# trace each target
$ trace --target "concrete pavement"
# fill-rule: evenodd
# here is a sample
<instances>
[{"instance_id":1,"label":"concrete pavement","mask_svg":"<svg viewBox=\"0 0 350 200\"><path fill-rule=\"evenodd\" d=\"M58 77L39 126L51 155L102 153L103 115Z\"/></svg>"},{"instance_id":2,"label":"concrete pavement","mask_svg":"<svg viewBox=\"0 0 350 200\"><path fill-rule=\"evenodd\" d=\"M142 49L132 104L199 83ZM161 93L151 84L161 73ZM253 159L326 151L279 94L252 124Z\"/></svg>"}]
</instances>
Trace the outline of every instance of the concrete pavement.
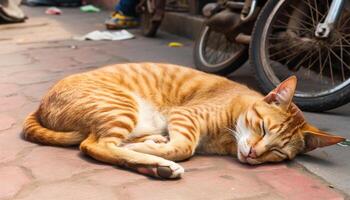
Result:
<instances>
[{"instance_id":1,"label":"concrete pavement","mask_svg":"<svg viewBox=\"0 0 350 200\"><path fill-rule=\"evenodd\" d=\"M27 142L20 138L21 124L28 113L35 110L42 96L50 86L60 79L70 74L90 70L105 65L123 62L142 61L167 62L192 66L192 42L169 34L161 33L157 39L149 39L139 36L137 30L132 31L137 35L137 39L125 41L113 42L106 41L98 42L70 40L75 35L81 35L96 29L103 29L102 22L109 13L81 13L76 9L63 9L63 16L48 16L44 14L45 8L24 8L30 18L26 24L0 25L0 32L0 187L0 200L17 199L134 199L265 199L341 199L348 198L345 193L350 194L349 183L349 165L350 159L349 148L335 146L316 151L307 156L301 156L295 161L272 165L253 167L240 164L234 158L214 156L197 156L181 164L186 168L184 179L172 181L159 181L95 161L79 153L78 148L62 148L42 146ZM348 137L349 105L325 114L306 114L312 123L320 127ZM233 80L248 83L252 88L257 86L251 75L249 66L245 66L231 76ZM186 45L182 48L168 48L167 42L178 41Z\"/></svg>"}]
</instances>

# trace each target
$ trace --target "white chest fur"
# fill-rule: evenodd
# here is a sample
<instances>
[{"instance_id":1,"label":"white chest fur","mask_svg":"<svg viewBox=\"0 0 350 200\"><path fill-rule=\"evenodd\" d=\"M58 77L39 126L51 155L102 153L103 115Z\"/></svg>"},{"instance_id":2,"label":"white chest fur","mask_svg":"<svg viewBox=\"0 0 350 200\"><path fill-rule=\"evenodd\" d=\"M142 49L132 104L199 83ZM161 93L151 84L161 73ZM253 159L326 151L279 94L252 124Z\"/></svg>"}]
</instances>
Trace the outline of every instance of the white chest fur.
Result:
<instances>
[{"instance_id":1,"label":"white chest fur","mask_svg":"<svg viewBox=\"0 0 350 200\"><path fill-rule=\"evenodd\" d=\"M167 122L166 117L159 112L153 105L137 95L134 95L135 99L138 105L139 110L138 117L138 121L136 126L132 132L130 137L139 137L143 135L163 134L163 136L166 132L167 128Z\"/></svg>"}]
</instances>

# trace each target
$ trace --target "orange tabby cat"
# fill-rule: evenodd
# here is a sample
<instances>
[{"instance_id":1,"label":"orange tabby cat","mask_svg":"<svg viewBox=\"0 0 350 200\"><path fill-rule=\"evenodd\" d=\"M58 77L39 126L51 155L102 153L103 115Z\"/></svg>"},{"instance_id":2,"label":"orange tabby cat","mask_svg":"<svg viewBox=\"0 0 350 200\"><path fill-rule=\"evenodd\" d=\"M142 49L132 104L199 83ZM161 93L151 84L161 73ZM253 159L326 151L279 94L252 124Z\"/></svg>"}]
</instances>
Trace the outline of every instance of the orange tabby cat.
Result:
<instances>
[{"instance_id":1,"label":"orange tabby cat","mask_svg":"<svg viewBox=\"0 0 350 200\"><path fill-rule=\"evenodd\" d=\"M291 102L296 86L296 77L291 77L265 97L243 85L231 81L225 78L170 64L134 63L132 64L119 64L67 77L56 84L43 99L37 111L29 115L24 124L24 136L28 140L44 144L66 146L80 144L80 150L100 161L131 168L141 173L164 178L178 178L184 173L184 169L174 162L190 158L196 152L237 156L242 163L256 164L293 159L297 154L307 152L316 148L334 144L344 140L342 137L330 135L319 130L306 122L300 110Z\"/></svg>"}]
</instances>

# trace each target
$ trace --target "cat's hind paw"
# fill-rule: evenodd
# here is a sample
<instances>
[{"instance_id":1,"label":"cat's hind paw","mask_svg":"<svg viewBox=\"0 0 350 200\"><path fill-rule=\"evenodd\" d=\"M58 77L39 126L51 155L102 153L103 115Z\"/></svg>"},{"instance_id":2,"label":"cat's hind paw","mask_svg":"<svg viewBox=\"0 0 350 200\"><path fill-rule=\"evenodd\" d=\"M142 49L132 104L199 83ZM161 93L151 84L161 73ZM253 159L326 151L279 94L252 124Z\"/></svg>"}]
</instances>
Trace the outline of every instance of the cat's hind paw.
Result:
<instances>
[{"instance_id":1,"label":"cat's hind paw","mask_svg":"<svg viewBox=\"0 0 350 200\"><path fill-rule=\"evenodd\" d=\"M169 161L161 164L160 166L156 167L150 167L152 168L145 167L141 167L137 168L137 171L140 173L156 177L166 179L176 179L181 178L181 177L184 173L184 168L175 162Z\"/></svg>"},{"instance_id":2,"label":"cat's hind paw","mask_svg":"<svg viewBox=\"0 0 350 200\"><path fill-rule=\"evenodd\" d=\"M164 166L161 166L157 167L157 173L160 177L165 178L169 178L173 179L177 178L181 178L181 177L184 173L185 172L183 167L178 164L174 162L170 162L170 163Z\"/></svg>"}]
</instances>

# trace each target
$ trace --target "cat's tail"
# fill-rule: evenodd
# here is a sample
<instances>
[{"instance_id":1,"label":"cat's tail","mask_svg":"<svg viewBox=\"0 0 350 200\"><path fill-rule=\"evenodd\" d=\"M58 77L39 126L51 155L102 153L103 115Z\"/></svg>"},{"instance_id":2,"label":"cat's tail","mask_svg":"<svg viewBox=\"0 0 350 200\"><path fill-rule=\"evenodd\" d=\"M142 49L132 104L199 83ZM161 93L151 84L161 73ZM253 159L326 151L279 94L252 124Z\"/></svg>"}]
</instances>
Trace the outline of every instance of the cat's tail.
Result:
<instances>
[{"instance_id":1,"label":"cat's tail","mask_svg":"<svg viewBox=\"0 0 350 200\"><path fill-rule=\"evenodd\" d=\"M34 113L36 112L32 113L25 119L23 127L23 135L25 139L30 141L48 145L67 146L76 145L78 144L85 139L85 136L77 131L65 132L60 132L51 130L46 128L42 126L38 120L36 113Z\"/></svg>"}]
</instances>

